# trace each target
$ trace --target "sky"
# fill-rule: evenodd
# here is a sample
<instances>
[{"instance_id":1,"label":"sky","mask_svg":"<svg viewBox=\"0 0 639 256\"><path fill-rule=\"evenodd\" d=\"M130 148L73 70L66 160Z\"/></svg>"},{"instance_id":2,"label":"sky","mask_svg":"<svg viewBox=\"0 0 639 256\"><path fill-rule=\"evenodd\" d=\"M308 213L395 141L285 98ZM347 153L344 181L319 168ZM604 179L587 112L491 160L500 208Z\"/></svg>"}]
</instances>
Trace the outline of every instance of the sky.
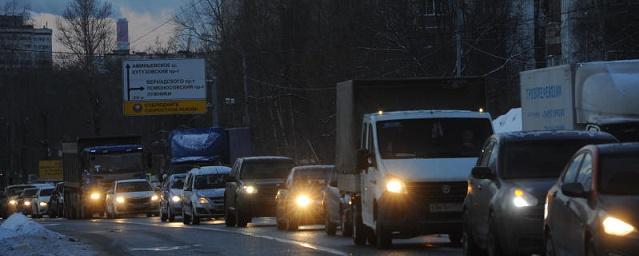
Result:
<instances>
[{"instance_id":1,"label":"sky","mask_svg":"<svg viewBox=\"0 0 639 256\"><path fill-rule=\"evenodd\" d=\"M112 5L112 15L115 29L115 21L120 18L127 18L129 25L129 38L131 42L146 34L172 17L180 7L189 2L188 0L108 0ZM66 51L56 40L56 20L63 12L69 0L18 0L18 4L29 6L32 12L33 23L37 27L47 26L53 30L53 51ZM155 43L156 38L163 42L169 38L174 29L174 25L170 22L130 46L131 50L138 51L144 51ZM3 7L8 0L0 0L0 7Z\"/></svg>"}]
</instances>

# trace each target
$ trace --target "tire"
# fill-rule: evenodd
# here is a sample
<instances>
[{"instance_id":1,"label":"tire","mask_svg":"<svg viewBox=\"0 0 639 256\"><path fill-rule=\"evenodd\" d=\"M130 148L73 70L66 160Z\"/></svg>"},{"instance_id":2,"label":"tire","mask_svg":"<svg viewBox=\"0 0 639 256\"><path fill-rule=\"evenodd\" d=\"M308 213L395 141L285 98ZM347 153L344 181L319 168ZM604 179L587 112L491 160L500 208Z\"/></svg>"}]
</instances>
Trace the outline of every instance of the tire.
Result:
<instances>
[{"instance_id":1,"label":"tire","mask_svg":"<svg viewBox=\"0 0 639 256\"><path fill-rule=\"evenodd\" d=\"M463 234L461 233L450 233L448 234L449 240L450 242L453 247L460 247L462 244L462 238Z\"/></svg>"},{"instance_id":2,"label":"tire","mask_svg":"<svg viewBox=\"0 0 639 256\"><path fill-rule=\"evenodd\" d=\"M352 215L353 222L352 238L355 245L365 245L367 237L367 233L368 229L363 223L362 221L361 214L358 213L358 210L356 206L353 206Z\"/></svg>"},{"instance_id":3,"label":"tire","mask_svg":"<svg viewBox=\"0 0 639 256\"><path fill-rule=\"evenodd\" d=\"M188 225L190 225L191 221L191 217L185 213L187 212L185 211L184 210L184 206L183 209L182 214L183 220L183 224Z\"/></svg>"},{"instance_id":4,"label":"tire","mask_svg":"<svg viewBox=\"0 0 639 256\"><path fill-rule=\"evenodd\" d=\"M146 215L147 219L149 217L153 217L153 213L149 212L147 212Z\"/></svg>"},{"instance_id":5,"label":"tire","mask_svg":"<svg viewBox=\"0 0 639 256\"><path fill-rule=\"evenodd\" d=\"M468 228L464 227L462 234L461 240L462 244L463 254L465 256L474 256L483 255L483 251L482 251L474 240L469 231Z\"/></svg>"},{"instance_id":6,"label":"tire","mask_svg":"<svg viewBox=\"0 0 639 256\"><path fill-rule=\"evenodd\" d=\"M334 236L336 234L337 226L337 225L331 222L330 219L328 211L324 211L326 212L325 217L325 230L326 234L330 236Z\"/></svg>"},{"instance_id":7,"label":"tire","mask_svg":"<svg viewBox=\"0 0 639 256\"><path fill-rule=\"evenodd\" d=\"M175 216L176 218L175 214L171 210L170 204L168 207L167 205L167 214L168 222L175 222Z\"/></svg>"},{"instance_id":8,"label":"tire","mask_svg":"<svg viewBox=\"0 0 639 256\"><path fill-rule=\"evenodd\" d=\"M236 226L239 227L243 228L246 227L249 221L247 216L245 216L237 206L237 203L236 205L235 216L236 222Z\"/></svg>"},{"instance_id":9,"label":"tire","mask_svg":"<svg viewBox=\"0 0 639 256\"><path fill-rule=\"evenodd\" d=\"M378 215L378 220L376 221L375 240L376 238L375 245L376 245L378 249L387 249L391 247L392 247L392 232L389 232L384 226L381 220L381 213L379 217Z\"/></svg>"},{"instance_id":10,"label":"tire","mask_svg":"<svg viewBox=\"0 0 639 256\"><path fill-rule=\"evenodd\" d=\"M225 218L225 225L228 227L234 227L236 224L235 214L231 214L230 209L226 208L225 213L224 220Z\"/></svg>"},{"instance_id":11,"label":"tire","mask_svg":"<svg viewBox=\"0 0 639 256\"><path fill-rule=\"evenodd\" d=\"M160 210L160 218L161 222L166 222L168 219L167 214L166 214Z\"/></svg>"},{"instance_id":12,"label":"tire","mask_svg":"<svg viewBox=\"0 0 639 256\"><path fill-rule=\"evenodd\" d=\"M199 225L200 223L200 219L197 215L196 211L194 207L192 207L192 211L191 222L193 225Z\"/></svg>"},{"instance_id":13,"label":"tire","mask_svg":"<svg viewBox=\"0 0 639 256\"><path fill-rule=\"evenodd\" d=\"M343 213L341 217L341 223L340 223L342 235L344 237L351 237L353 233L353 225L348 223L348 217L347 215ZM352 217L351 220L352 222Z\"/></svg>"},{"instance_id":14,"label":"tire","mask_svg":"<svg viewBox=\"0 0 639 256\"><path fill-rule=\"evenodd\" d=\"M553 256L557 255L555 249L554 244L552 240L552 237L549 231L548 230L545 234L544 240L545 242L545 256Z\"/></svg>"}]
</instances>

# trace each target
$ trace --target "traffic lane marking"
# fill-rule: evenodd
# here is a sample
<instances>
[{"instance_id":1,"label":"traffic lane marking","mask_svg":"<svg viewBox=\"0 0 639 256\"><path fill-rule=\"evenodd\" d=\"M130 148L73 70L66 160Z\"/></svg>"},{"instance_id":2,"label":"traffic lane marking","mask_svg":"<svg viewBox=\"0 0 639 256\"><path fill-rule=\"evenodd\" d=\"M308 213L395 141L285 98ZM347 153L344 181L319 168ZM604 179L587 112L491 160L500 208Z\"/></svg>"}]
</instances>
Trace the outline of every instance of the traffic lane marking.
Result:
<instances>
[{"instance_id":1,"label":"traffic lane marking","mask_svg":"<svg viewBox=\"0 0 639 256\"><path fill-rule=\"evenodd\" d=\"M345 256L350 254L342 251L305 242L265 235L252 234L252 233L244 231L235 231L226 229L211 227L202 227L179 225L165 225L154 223L143 223L121 220L113 220L115 221L107 220L93 220L93 222L106 222L124 224L128 224L148 226L158 227L177 228L182 228L200 230L211 231L215 231L224 233L237 234L257 238L275 241L282 243L300 246L305 248L323 252L335 255L343 255Z\"/></svg>"},{"instance_id":2,"label":"traffic lane marking","mask_svg":"<svg viewBox=\"0 0 639 256\"><path fill-rule=\"evenodd\" d=\"M151 247L145 248L131 248L128 250L135 251L154 251L158 252L163 251L170 251L188 249L198 247L200 247L200 244L192 244L192 245L172 246Z\"/></svg>"}]
</instances>

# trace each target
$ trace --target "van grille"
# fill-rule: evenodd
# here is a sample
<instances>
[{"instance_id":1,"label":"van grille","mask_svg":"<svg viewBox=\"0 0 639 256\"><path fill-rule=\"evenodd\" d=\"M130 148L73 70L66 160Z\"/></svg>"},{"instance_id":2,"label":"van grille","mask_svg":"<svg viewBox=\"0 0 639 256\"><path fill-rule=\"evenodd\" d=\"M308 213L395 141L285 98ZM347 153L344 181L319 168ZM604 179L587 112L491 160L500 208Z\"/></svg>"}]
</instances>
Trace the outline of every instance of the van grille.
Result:
<instances>
[{"instance_id":1,"label":"van grille","mask_svg":"<svg viewBox=\"0 0 639 256\"><path fill-rule=\"evenodd\" d=\"M463 202L466 196L467 192L467 182L418 182L407 184L407 190L411 197L418 198L422 199L428 202Z\"/></svg>"}]
</instances>

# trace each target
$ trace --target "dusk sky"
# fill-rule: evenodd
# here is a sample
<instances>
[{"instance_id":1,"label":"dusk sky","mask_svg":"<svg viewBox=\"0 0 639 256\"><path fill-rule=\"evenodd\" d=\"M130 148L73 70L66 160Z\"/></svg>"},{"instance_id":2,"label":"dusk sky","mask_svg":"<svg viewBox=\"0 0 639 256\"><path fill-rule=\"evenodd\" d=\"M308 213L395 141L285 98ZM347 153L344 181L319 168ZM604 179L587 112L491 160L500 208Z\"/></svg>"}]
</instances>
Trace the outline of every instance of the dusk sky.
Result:
<instances>
[{"instance_id":1,"label":"dusk sky","mask_svg":"<svg viewBox=\"0 0 639 256\"><path fill-rule=\"evenodd\" d=\"M135 40L171 18L175 13L177 9L190 0L110 0L113 7L112 12L112 17L115 21L119 18L127 18L129 23L129 36L131 43ZM54 30L54 51L64 51L55 39L56 28L55 27L57 17L62 14L69 0L19 0L18 2L29 6L33 13L32 16L35 26L40 27L46 25ZM174 28L171 22L169 23L135 43L131 45L131 49L137 51L144 51L158 39L165 42ZM0 0L0 7L4 5L8 0Z\"/></svg>"}]
</instances>

